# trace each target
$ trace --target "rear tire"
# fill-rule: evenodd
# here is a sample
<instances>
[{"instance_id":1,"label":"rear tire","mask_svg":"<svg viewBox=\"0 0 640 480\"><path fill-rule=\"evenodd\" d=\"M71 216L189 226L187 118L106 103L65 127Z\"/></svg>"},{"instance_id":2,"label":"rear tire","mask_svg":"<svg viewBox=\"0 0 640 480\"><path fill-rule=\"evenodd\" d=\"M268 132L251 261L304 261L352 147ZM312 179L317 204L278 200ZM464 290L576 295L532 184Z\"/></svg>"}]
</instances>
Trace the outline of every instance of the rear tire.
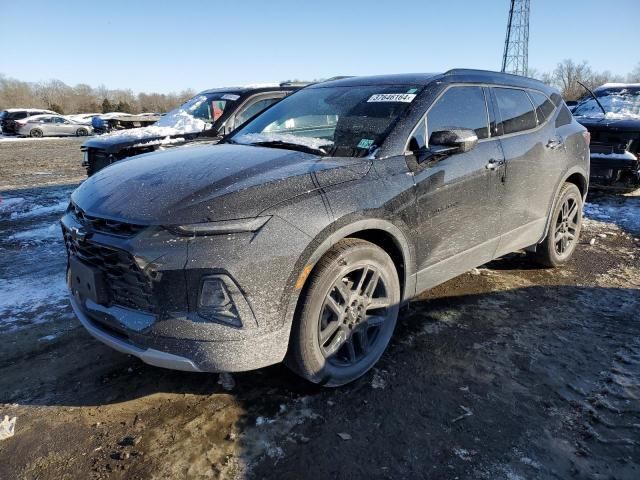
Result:
<instances>
[{"instance_id":1,"label":"rear tire","mask_svg":"<svg viewBox=\"0 0 640 480\"><path fill-rule=\"evenodd\" d=\"M29 136L35 138L39 138L43 137L43 132L41 129L37 128L33 128L29 133Z\"/></svg>"},{"instance_id":2,"label":"rear tire","mask_svg":"<svg viewBox=\"0 0 640 480\"><path fill-rule=\"evenodd\" d=\"M395 265L387 253L376 245L360 239L348 238L339 242L326 253L315 267L302 294L292 329L289 350L286 362L294 371L311 382L332 387L344 385L364 375L379 359L387 347L397 322L400 300L400 286Z\"/></svg>"},{"instance_id":3,"label":"rear tire","mask_svg":"<svg viewBox=\"0 0 640 480\"><path fill-rule=\"evenodd\" d=\"M539 244L533 257L537 263L545 267L556 267L566 264L571 258L578 243L582 222L582 196L576 185L571 183L565 183L561 189L552 211L545 240Z\"/></svg>"}]
</instances>

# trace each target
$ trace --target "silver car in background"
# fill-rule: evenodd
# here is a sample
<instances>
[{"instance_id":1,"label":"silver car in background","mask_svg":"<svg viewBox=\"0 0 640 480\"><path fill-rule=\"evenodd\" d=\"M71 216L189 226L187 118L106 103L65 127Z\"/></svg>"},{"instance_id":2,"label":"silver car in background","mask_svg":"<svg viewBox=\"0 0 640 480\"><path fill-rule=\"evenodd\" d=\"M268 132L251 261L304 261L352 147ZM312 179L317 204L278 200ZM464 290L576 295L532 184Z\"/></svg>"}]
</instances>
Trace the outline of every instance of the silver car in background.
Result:
<instances>
[{"instance_id":1,"label":"silver car in background","mask_svg":"<svg viewBox=\"0 0 640 480\"><path fill-rule=\"evenodd\" d=\"M93 134L92 126L80 123L60 115L37 115L16 121L16 135L33 137L37 138L47 136L85 136Z\"/></svg>"}]
</instances>

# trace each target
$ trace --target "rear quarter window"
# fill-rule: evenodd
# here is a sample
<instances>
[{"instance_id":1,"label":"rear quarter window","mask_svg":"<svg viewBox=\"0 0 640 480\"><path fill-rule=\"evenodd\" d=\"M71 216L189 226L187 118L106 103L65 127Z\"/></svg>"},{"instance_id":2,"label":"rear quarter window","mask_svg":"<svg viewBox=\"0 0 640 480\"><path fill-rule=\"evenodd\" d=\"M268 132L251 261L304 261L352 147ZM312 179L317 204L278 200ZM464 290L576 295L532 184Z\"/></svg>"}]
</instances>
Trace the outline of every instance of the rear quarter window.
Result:
<instances>
[{"instance_id":1,"label":"rear quarter window","mask_svg":"<svg viewBox=\"0 0 640 480\"><path fill-rule=\"evenodd\" d=\"M499 123L502 127L503 134L515 133L531 129L537 126L536 116L531 102L528 96L524 90L508 88L493 88L495 95L501 119Z\"/></svg>"},{"instance_id":2,"label":"rear quarter window","mask_svg":"<svg viewBox=\"0 0 640 480\"><path fill-rule=\"evenodd\" d=\"M569 124L573 121L573 116L566 105L563 103L556 119L555 126L558 127Z\"/></svg>"},{"instance_id":3,"label":"rear quarter window","mask_svg":"<svg viewBox=\"0 0 640 480\"><path fill-rule=\"evenodd\" d=\"M534 105L539 124L544 123L553 113L555 109L554 105L547 97L547 96L539 92L533 91L528 91L529 94Z\"/></svg>"}]
</instances>

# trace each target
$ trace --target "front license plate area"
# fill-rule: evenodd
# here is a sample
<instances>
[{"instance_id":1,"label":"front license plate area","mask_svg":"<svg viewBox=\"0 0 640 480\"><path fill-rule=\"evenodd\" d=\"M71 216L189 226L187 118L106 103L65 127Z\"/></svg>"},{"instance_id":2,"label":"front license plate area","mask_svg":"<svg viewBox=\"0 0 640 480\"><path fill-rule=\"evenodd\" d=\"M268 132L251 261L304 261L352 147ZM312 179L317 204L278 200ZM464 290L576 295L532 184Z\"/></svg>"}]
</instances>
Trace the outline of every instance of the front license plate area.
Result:
<instances>
[{"instance_id":1,"label":"front license plate area","mask_svg":"<svg viewBox=\"0 0 640 480\"><path fill-rule=\"evenodd\" d=\"M108 301L108 297L103 275L99 270L88 265L79 260L72 255L69 260L68 282L70 288L75 295L79 295L82 299L90 299L96 303L102 305L106 305Z\"/></svg>"}]
</instances>

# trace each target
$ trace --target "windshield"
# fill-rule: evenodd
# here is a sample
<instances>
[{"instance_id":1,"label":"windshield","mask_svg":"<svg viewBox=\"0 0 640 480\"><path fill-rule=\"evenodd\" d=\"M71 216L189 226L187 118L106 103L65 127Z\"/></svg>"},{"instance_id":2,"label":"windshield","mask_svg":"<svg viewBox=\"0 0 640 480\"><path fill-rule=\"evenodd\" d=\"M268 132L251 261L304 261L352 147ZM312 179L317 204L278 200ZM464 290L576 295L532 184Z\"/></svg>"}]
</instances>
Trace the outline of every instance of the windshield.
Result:
<instances>
[{"instance_id":1,"label":"windshield","mask_svg":"<svg viewBox=\"0 0 640 480\"><path fill-rule=\"evenodd\" d=\"M230 141L236 143L270 146L297 147L301 149L313 150L317 153L336 156L365 156L380 146L393 125L414 99L422 87L407 85L378 85L374 86L320 87L301 90L284 99L258 116L235 134Z\"/></svg>"},{"instance_id":2,"label":"windshield","mask_svg":"<svg viewBox=\"0 0 640 480\"><path fill-rule=\"evenodd\" d=\"M201 94L196 96L189 100L179 107L169 112L158 120L154 125L161 127L172 127L181 132L187 133L196 132L200 132L209 128L221 117L228 103L239 99L239 95L221 92L209 94Z\"/></svg>"},{"instance_id":3,"label":"windshield","mask_svg":"<svg viewBox=\"0 0 640 480\"><path fill-rule=\"evenodd\" d=\"M594 92L606 113L606 118L618 119L633 118L635 119L640 118L640 87L619 87L603 89ZM592 96L587 96L575 108L573 113L577 116L586 117L603 118L605 116Z\"/></svg>"}]
</instances>

